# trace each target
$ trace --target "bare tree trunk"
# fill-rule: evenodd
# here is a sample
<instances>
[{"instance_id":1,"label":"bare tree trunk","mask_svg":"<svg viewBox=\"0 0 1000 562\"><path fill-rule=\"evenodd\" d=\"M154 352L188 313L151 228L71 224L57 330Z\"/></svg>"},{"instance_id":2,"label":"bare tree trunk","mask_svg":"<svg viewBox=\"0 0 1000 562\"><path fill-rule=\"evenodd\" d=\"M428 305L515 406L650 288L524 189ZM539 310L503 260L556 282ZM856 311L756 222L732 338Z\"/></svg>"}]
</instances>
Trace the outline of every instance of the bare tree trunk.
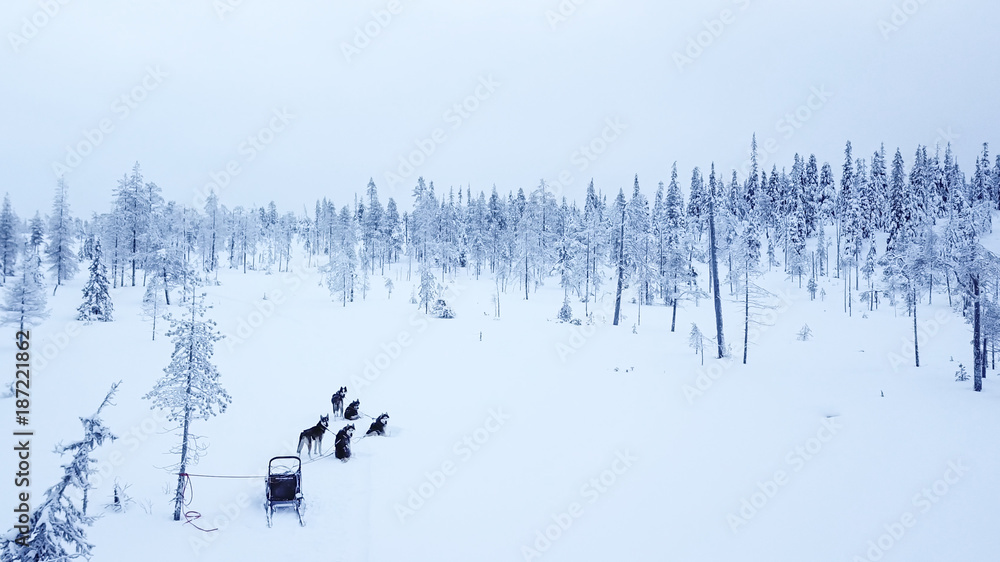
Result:
<instances>
[{"instance_id":1,"label":"bare tree trunk","mask_svg":"<svg viewBox=\"0 0 1000 562\"><path fill-rule=\"evenodd\" d=\"M743 364L747 364L748 344L749 312L749 263L746 264L745 283L745 324L744 341L743 360Z\"/></svg>"},{"instance_id":2,"label":"bare tree trunk","mask_svg":"<svg viewBox=\"0 0 1000 562\"><path fill-rule=\"evenodd\" d=\"M983 334L982 353L981 351L982 362L982 366L981 371L982 379L986 380L988 362L987 351L988 336L985 334Z\"/></svg>"},{"instance_id":3,"label":"bare tree trunk","mask_svg":"<svg viewBox=\"0 0 1000 562\"><path fill-rule=\"evenodd\" d=\"M952 305L952 299L950 285L950 273L946 269L945 273L946 279L946 285L949 305L950 308Z\"/></svg>"},{"instance_id":4,"label":"bare tree trunk","mask_svg":"<svg viewBox=\"0 0 1000 562\"><path fill-rule=\"evenodd\" d=\"M676 280L673 287L672 309L671 332L675 331L676 322L677 302L677 293Z\"/></svg>"},{"instance_id":5,"label":"bare tree trunk","mask_svg":"<svg viewBox=\"0 0 1000 562\"><path fill-rule=\"evenodd\" d=\"M616 294L615 309L613 321L613 325L617 326L619 324L620 316L621 295L623 286L624 264L624 257L623 253L624 241L624 224L626 207L623 207L621 221L618 260L618 277Z\"/></svg>"},{"instance_id":6,"label":"bare tree trunk","mask_svg":"<svg viewBox=\"0 0 1000 562\"><path fill-rule=\"evenodd\" d=\"M717 333L717 343L718 359L724 358L725 350L723 331L722 309L721 296L719 290L719 281L717 257L715 225L714 216L714 193L709 196L709 216L710 238L710 265L714 298L714 303Z\"/></svg>"},{"instance_id":7,"label":"bare tree trunk","mask_svg":"<svg viewBox=\"0 0 1000 562\"><path fill-rule=\"evenodd\" d=\"M589 290L590 268L590 247L589 232L588 234L588 238L586 254L585 279L585 290L584 294L585 314L585 318L589 315Z\"/></svg>"},{"instance_id":8,"label":"bare tree trunk","mask_svg":"<svg viewBox=\"0 0 1000 562\"><path fill-rule=\"evenodd\" d=\"M840 278L841 246L840 219L836 223L836 237L837 255L836 264L837 266L836 271L836 278Z\"/></svg>"},{"instance_id":9,"label":"bare tree trunk","mask_svg":"<svg viewBox=\"0 0 1000 562\"><path fill-rule=\"evenodd\" d=\"M175 508L172 520L179 521L181 517L181 513L184 502L184 493L186 474L186 468L188 448L189 429L190 419L190 412L186 410L184 419L181 449L181 460L179 468L177 488L175 494ZM190 384L188 388L190 394Z\"/></svg>"},{"instance_id":10,"label":"bare tree trunk","mask_svg":"<svg viewBox=\"0 0 1000 562\"><path fill-rule=\"evenodd\" d=\"M982 390L982 385L983 371L982 366L983 360L980 343L981 335L980 304L980 291L978 275L970 275L973 295L973 339L974 363L974 391L979 392Z\"/></svg>"},{"instance_id":11,"label":"bare tree trunk","mask_svg":"<svg viewBox=\"0 0 1000 562\"><path fill-rule=\"evenodd\" d=\"M914 339L915 367L920 367L919 358L918 333L917 310L917 301L916 286L914 285L912 292L913 323Z\"/></svg>"}]
</instances>

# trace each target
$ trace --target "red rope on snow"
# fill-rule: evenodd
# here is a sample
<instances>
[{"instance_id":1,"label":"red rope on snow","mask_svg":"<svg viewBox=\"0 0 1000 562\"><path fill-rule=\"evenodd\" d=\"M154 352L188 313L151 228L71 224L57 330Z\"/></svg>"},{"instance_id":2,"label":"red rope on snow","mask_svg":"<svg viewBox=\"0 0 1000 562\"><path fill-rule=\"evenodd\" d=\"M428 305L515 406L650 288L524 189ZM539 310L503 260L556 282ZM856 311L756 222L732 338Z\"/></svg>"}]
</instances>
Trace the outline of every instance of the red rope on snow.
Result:
<instances>
[{"instance_id":1,"label":"red rope on snow","mask_svg":"<svg viewBox=\"0 0 1000 562\"><path fill-rule=\"evenodd\" d=\"M188 506L193 500L193 485L191 481L191 475L187 473L178 473L185 478L182 490L182 502L184 506ZM190 524L195 528L203 532L210 532L217 531L217 528L207 529L201 528L193 522L203 516L197 511L193 510L189 510L184 513L185 519L186 519L185 524ZM187 497L187 491L189 487L191 488L190 498Z\"/></svg>"}]
</instances>

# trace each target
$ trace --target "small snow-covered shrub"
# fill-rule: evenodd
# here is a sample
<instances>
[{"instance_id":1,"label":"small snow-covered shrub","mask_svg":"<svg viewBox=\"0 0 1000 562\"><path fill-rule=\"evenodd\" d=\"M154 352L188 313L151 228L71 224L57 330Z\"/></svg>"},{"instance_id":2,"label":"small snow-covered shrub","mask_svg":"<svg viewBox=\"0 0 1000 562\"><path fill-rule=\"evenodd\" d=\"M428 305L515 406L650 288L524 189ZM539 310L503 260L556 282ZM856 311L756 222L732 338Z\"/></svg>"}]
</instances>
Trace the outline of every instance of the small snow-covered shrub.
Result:
<instances>
[{"instance_id":1,"label":"small snow-covered shrub","mask_svg":"<svg viewBox=\"0 0 1000 562\"><path fill-rule=\"evenodd\" d=\"M968 381L970 377L967 372L965 367L960 362L958 371L956 371L955 380L958 382L963 382Z\"/></svg>"},{"instance_id":2,"label":"small snow-covered shrub","mask_svg":"<svg viewBox=\"0 0 1000 562\"><path fill-rule=\"evenodd\" d=\"M571 321L572 317L572 309L567 299L564 302L558 313L558 319L562 322L567 322Z\"/></svg>"},{"instance_id":3,"label":"small snow-covered shrub","mask_svg":"<svg viewBox=\"0 0 1000 562\"><path fill-rule=\"evenodd\" d=\"M438 318L449 319L454 318L454 312L446 302L444 299L436 299L432 307L431 312L432 315Z\"/></svg>"},{"instance_id":4,"label":"small snow-covered shrub","mask_svg":"<svg viewBox=\"0 0 1000 562\"><path fill-rule=\"evenodd\" d=\"M797 334L797 339L800 341L808 341L812 336L812 331L806 323L800 330Z\"/></svg>"}]
</instances>

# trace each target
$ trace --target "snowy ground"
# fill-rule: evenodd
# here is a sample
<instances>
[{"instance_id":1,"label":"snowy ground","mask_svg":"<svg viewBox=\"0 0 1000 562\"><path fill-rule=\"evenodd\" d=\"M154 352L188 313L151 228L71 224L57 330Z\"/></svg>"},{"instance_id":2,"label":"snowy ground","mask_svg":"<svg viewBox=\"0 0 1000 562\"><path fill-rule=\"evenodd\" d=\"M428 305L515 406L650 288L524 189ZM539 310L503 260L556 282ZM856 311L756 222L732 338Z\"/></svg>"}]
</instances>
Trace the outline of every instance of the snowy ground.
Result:
<instances>
[{"instance_id":1,"label":"snowy ground","mask_svg":"<svg viewBox=\"0 0 1000 562\"><path fill-rule=\"evenodd\" d=\"M852 318L843 312L841 280L823 278L826 300L814 300L776 272L759 283L782 294L752 337L748 366L742 365L742 303L725 299L726 330L736 362L700 361L687 344L692 321L712 333L711 300L684 304L673 334L667 307L643 307L636 331L637 306L628 303L624 325L571 326L554 321L563 294L552 281L525 300L515 289L501 297L502 320L493 319L492 281L460 277L450 286L454 320L430 319L410 303L405 262L391 271L396 287L389 300L378 275L366 300L343 307L320 285L314 267L278 274L221 272L220 285L207 288L212 316L228 338L216 344L216 362L233 402L226 414L193 426L208 451L191 473L261 476L270 457L290 453L299 433L330 411L330 394L344 384L366 414L390 413L391 437L360 439L348 464L327 457L303 467L307 526L299 527L291 511L278 511L271 529L265 526L262 479L194 479L191 505L210 534L171 520L174 477L165 468L178 460L168 452L179 440L140 397L150 390L170 358L162 322L155 343L139 309L142 288L115 289L116 322L83 326L71 321L84 278L82 274L50 300L53 316L34 331L32 494L38 499L60 472L53 445L80 437L78 416L91 414L113 381L124 381L105 419L121 438L98 452L103 474L91 502L109 502L113 480L126 484L134 503L125 514L107 512L89 531L97 562L129 560L606 560L970 560L995 560L1000 538L988 525L1000 491L1000 454L993 431L1000 423L1000 380L992 370L981 395L953 379L959 360L971 368L970 327L949 310L944 292L922 305L921 368L913 367L911 318L885 304L865 319L857 302ZM808 322L815 337L797 342L795 335ZM1 455L4 474L14 473L13 454ZM13 362L11 337L0 349ZM370 421L356 423L361 436Z\"/></svg>"}]
</instances>

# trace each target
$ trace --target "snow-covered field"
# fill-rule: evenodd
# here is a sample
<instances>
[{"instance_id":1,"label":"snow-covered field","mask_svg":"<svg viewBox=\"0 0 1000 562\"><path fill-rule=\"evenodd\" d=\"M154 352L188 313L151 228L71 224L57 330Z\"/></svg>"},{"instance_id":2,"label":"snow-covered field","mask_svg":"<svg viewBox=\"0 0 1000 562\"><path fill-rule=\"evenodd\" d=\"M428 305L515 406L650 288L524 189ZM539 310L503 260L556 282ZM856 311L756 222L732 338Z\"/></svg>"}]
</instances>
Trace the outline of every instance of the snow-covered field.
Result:
<instances>
[{"instance_id":1,"label":"snow-covered field","mask_svg":"<svg viewBox=\"0 0 1000 562\"><path fill-rule=\"evenodd\" d=\"M814 300L777 271L759 282L775 294L751 337L748 365L742 365L742 304L723 289L726 330L735 361L716 361L707 349L704 368L687 342L692 322L713 333L712 301L684 302L673 334L666 306L642 307L640 326L635 303L628 303L621 327L599 317L612 306L613 294L596 304L598 322L576 327L554 320L564 295L554 282L524 298L515 288L501 296L502 319L494 319L493 282L460 273L448 287L455 320L432 319L410 303L405 261L390 270L396 289L388 299L378 276L367 298L343 307L319 283L317 269L293 262L293 273L220 272L219 285L206 288L213 318L227 338L217 343L215 359L233 403L223 415L192 425L207 450L191 474L255 477L242 479L193 478L188 509L202 514L193 526L171 520L175 433L142 398L161 375L172 349L161 321L155 343L139 308L142 287L114 289L116 321L83 325L73 320L85 274L64 287L49 301L54 314L32 332L34 356L32 493L37 499L62 471L52 446L81 437L78 417L93 413L113 381L123 380L115 403L103 417L120 438L97 451L101 472L91 505L108 503L116 479L134 501L125 513L107 512L88 532L97 561L257 560L434 561L550 560L987 561L1000 552L1000 536L989 525L1000 491L1000 454L993 430L1000 425L1000 381L992 369L981 393L953 379L960 360L971 368L970 327L950 309L943 291L921 305L920 368L912 366L912 319L886 304L864 317L857 301L851 318L843 311L842 280L821 278L826 300ZM263 477L270 457L293 453L298 434L330 411L330 395L342 385L370 416L389 412L391 436L359 439L349 463L327 457L303 466L306 527L299 527L291 510L279 510L271 529L265 525ZM15 473L14 454L0 455L4 475ZM798 342L796 334L807 322L815 337ZM5 338L0 353L13 359L12 338ZM583 303L573 302L574 316L582 316ZM355 423L362 436L370 419Z\"/></svg>"}]
</instances>

